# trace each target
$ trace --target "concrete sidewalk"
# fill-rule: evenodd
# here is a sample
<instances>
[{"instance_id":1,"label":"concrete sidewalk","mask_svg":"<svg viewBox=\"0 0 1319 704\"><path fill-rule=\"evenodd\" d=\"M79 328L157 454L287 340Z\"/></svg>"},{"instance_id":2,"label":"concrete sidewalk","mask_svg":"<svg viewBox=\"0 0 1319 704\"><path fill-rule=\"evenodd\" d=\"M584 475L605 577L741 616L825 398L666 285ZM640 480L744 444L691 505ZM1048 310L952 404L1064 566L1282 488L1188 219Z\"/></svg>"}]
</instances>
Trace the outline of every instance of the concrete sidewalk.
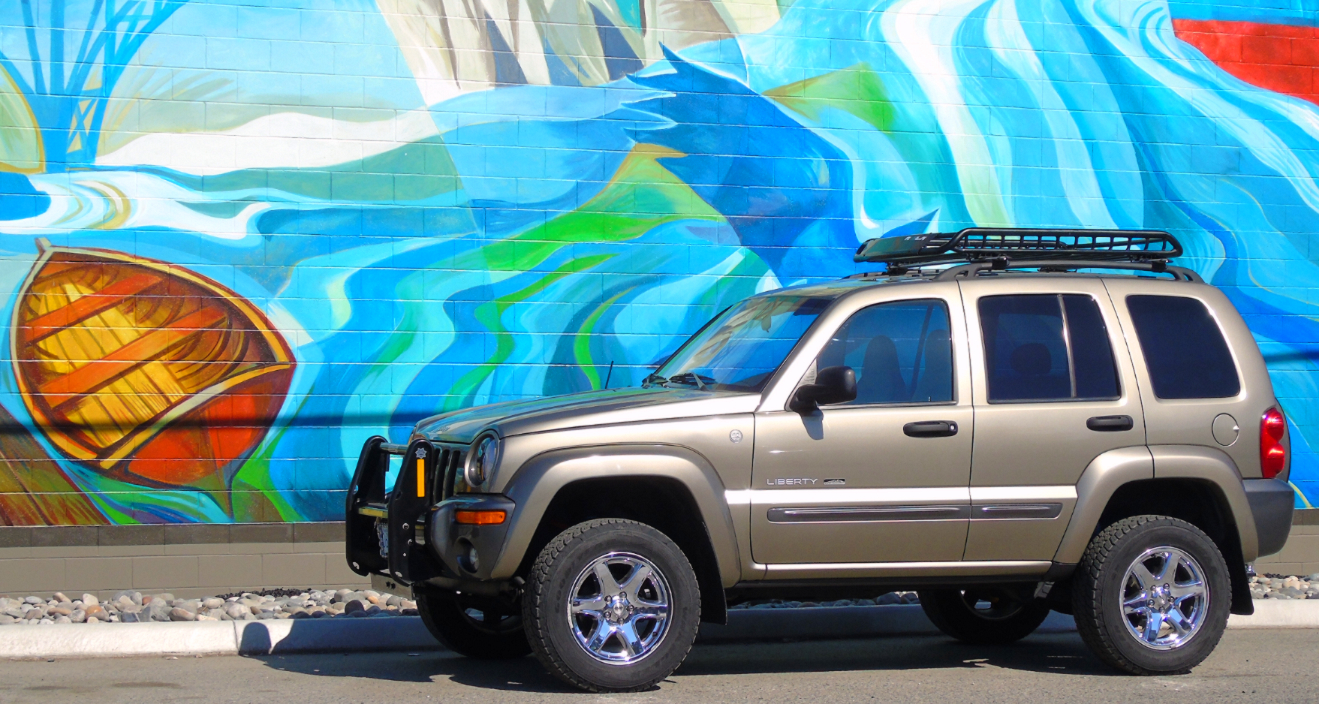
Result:
<instances>
[{"instance_id":1,"label":"concrete sidewalk","mask_svg":"<svg viewBox=\"0 0 1319 704\"><path fill-rule=\"evenodd\" d=\"M323 652L420 651L440 648L418 617L336 618L319 619L86 625L8 626L0 629L0 658L12 659L120 657L159 655L254 655ZM731 610L728 625L703 624L698 642L710 643L775 640L809 640L896 635L931 635L939 633L916 604L892 606ZM1229 617L1229 629L1272 628L1319 628L1319 601L1288 601L1256 600L1256 615ZM1054 612L1041 627L1042 632L1064 632L1076 629L1071 617Z\"/></svg>"}]
</instances>

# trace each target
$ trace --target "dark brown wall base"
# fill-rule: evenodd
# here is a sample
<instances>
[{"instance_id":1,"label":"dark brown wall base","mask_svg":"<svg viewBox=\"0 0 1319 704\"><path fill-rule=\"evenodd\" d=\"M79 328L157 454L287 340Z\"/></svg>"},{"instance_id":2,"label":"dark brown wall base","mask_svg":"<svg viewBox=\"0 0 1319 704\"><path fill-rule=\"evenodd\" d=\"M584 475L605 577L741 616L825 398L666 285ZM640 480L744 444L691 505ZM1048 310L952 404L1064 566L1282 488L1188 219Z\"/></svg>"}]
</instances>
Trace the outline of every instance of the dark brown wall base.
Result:
<instances>
[{"instance_id":1,"label":"dark brown wall base","mask_svg":"<svg viewBox=\"0 0 1319 704\"><path fill-rule=\"evenodd\" d=\"M88 592L104 597L126 588L150 593L170 592L182 598L256 589L282 587L319 588L362 587L369 582L346 568L343 550L343 522L327 523L66 527L0 527L0 595L21 596L62 591L73 595Z\"/></svg>"},{"instance_id":2,"label":"dark brown wall base","mask_svg":"<svg viewBox=\"0 0 1319 704\"><path fill-rule=\"evenodd\" d=\"M313 588L361 588L370 582L348 570L343 556L343 522L328 523L66 527L0 527L0 595L22 596L62 591L72 595L89 592L105 597L125 588L147 592L170 592L181 598L265 588L288 587ZM1281 553L1260 560L1254 565L1259 573L1308 574L1319 572L1319 509L1296 510L1290 539Z\"/></svg>"}]
</instances>

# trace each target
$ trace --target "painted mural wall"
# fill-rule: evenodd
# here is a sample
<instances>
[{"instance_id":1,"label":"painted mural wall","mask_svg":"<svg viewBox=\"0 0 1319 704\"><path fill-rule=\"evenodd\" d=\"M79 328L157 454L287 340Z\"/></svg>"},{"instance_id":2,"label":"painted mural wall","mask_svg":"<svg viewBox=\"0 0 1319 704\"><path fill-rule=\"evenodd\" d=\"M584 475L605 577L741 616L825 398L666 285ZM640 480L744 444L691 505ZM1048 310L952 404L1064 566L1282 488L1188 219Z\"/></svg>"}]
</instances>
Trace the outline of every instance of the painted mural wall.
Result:
<instances>
[{"instance_id":1,"label":"painted mural wall","mask_svg":"<svg viewBox=\"0 0 1319 704\"><path fill-rule=\"evenodd\" d=\"M372 433L402 439L415 419L451 408L600 387L637 384L653 363L721 308L756 291L855 273L850 253L865 238L986 225L1158 228L1175 232L1189 250L1184 261L1228 293L1256 332L1293 427L1297 505L1319 501L1319 417L1319 105L1319 1L1105 0L9 0L0 4L0 305L0 525L337 520L358 447Z\"/></svg>"}]
</instances>

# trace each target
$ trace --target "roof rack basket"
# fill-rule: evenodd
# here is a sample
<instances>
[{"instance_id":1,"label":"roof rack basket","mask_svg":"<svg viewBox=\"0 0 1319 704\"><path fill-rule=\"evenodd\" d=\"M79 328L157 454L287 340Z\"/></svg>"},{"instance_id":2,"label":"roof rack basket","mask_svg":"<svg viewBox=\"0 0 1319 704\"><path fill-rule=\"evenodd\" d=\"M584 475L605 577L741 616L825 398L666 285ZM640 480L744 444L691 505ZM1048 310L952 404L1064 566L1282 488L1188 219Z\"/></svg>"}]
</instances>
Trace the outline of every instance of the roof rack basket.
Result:
<instances>
[{"instance_id":1,"label":"roof rack basket","mask_svg":"<svg viewBox=\"0 0 1319 704\"><path fill-rule=\"evenodd\" d=\"M891 269L943 263L970 262L1000 258L1026 258L1036 261L1051 260L1068 261L1073 260L1123 262L1165 262L1183 254L1182 245L1171 235L1162 231L1123 230L969 228L956 233L935 233L868 240L859 247L854 257L855 262L888 263Z\"/></svg>"}]
</instances>

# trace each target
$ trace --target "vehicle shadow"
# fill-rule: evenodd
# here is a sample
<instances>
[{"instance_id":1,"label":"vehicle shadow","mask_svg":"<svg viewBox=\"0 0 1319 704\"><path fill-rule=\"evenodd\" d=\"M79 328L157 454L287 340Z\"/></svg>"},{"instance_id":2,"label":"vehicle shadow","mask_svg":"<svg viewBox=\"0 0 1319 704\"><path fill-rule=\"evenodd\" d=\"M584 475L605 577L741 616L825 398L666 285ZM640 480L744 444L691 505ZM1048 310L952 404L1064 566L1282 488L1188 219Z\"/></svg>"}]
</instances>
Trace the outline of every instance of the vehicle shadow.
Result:
<instances>
[{"instance_id":1,"label":"vehicle shadow","mask_svg":"<svg viewBox=\"0 0 1319 704\"><path fill-rule=\"evenodd\" d=\"M825 640L714 644L695 647L677 676L696 676L796 672L875 671L990 668L1073 675L1106 676L1116 674L1092 655L1075 632L1069 633L1037 633L1017 643L1006 645L969 645L941 635L902 636Z\"/></svg>"},{"instance_id":2,"label":"vehicle shadow","mask_svg":"<svg viewBox=\"0 0 1319 704\"><path fill-rule=\"evenodd\" d=\"M570 690L542 668L536 659L530 656L512 660L472 660L448 651L326 654L303 654L246 656L263 662L266 666L279 671L326 677L341 677L423 683L444 679L476 688L534 693L560 693Z\"/></svg>"},{"instance_id":3,"label":"vehicle shadow","mask_svg":"<svg viewBox=\"0 0 1319 704\"><path fill-rule=\"evenodd\" d=\"M697 644L673 678L750 674L995 668L1065 675L1107 676L1116 674L1092 656L1075 633L1038 633L1016 644L1004 646L973 646L941 636L896 636L827 640ZM273 669L316 676L348 677L409 682L427 682L443 679L474 688L539 693L564 693L572 690L547 674L533 657L502 661L473 661L443 650L411 653L391 653L253 656Z\"/></svg>"}]
</instances>

